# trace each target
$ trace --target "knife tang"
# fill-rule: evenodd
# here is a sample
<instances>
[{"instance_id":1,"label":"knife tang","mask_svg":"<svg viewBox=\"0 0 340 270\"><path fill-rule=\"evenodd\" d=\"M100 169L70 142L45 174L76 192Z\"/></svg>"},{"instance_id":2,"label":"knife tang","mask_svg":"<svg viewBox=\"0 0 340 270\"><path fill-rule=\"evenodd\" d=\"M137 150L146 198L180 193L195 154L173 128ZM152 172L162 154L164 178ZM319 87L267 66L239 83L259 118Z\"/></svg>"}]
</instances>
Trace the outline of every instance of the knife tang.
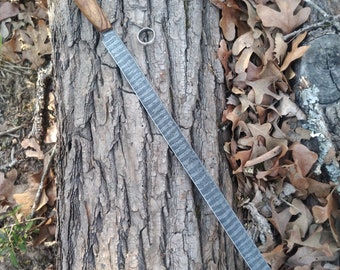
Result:
<instances>
[{"instance_id":1,"label":"knife tang","mask_svg":"<svg viewBox=\"0 0 340 270\"><path fill-rule=\"evenodd\" d=\"M106 15L103 11L99 6L96 0L74 0L74 1L83 14L94 26L99 32L102 32L111 28L111 24Z\"/></svg>"}]
</instances>

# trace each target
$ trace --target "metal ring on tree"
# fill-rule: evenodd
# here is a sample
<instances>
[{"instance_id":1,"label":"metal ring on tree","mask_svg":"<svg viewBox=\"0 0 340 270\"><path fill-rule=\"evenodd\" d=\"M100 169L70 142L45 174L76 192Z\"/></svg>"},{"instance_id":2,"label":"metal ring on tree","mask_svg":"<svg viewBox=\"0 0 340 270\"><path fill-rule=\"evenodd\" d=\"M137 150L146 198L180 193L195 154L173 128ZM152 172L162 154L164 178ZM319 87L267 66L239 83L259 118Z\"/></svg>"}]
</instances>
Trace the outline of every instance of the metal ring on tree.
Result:
<instances>
[{"instance_id":1,"label":"metal ring on tree","mask_svg":"<svg viewBox=\"0 0 340 270\"><path fill-rule=\"evenodd\" d=\"M138 41L143 45L148 45L153 43L155 39L155 32L152 28L146 27L144 27L138 32L137 37Z\"/></svg>"}]
</instances>

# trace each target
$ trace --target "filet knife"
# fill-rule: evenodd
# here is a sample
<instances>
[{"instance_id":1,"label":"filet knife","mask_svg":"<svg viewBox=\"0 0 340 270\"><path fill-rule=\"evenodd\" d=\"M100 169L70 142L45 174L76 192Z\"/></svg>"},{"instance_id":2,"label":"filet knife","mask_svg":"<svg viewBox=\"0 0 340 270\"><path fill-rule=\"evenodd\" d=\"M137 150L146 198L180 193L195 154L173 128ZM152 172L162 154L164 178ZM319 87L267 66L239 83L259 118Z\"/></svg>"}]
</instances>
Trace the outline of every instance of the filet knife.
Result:
<instances>
[{"instance_id":1,"label":"filet knife","mask_svg":"<svg viewBox=\"0 0 340 270\"><path fill-rule=\"evenodd\" d=\"M118 35L112 28L110 23L103 11L95 0L75 0L76 4L85 16L102 35L102 41L133 90L146 111L181 164L203 197L245 261L250 268L256 270L263 270L270 269L260 252L252 240L220 190L212 177L206 169L196 153L183 135L179 127L170 114L148 80L144 75L134 58Z\"/></svg>"}]
</instances>

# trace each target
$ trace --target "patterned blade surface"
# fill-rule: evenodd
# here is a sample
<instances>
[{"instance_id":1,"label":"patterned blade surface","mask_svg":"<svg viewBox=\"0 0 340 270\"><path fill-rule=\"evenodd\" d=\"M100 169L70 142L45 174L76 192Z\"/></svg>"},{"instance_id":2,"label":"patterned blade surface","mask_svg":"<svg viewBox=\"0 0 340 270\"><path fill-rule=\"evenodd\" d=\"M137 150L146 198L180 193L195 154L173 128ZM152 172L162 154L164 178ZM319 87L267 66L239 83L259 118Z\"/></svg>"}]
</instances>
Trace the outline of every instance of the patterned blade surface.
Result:
<instances>
[{"instance_id":1,"label":"patterned blade surface","mask_svg":"<svg viewBox=\"0 0 340 270\"><path fill-rule=\"evenodd\" d=\"M250 268L256 270L263 270L270 269L263 257L243 226L211 176L206 169L197 155L180 130L177 124L169 113L153 88L120 38L112 29L103 33L103 42L105 46L136 94L144 108L159 130L164 138L203 197L208 204L219 221Z\"/></svg>"}]
</instances>

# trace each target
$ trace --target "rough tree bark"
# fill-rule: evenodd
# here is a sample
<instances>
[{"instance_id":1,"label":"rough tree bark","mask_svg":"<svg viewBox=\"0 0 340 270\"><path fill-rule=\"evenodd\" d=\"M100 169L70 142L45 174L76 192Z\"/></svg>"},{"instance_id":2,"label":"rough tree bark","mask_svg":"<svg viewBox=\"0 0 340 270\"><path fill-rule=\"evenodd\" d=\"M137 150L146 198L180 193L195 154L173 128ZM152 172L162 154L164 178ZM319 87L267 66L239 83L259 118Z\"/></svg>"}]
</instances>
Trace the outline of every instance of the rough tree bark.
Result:
<instances>
[{"instance_id":1,"label":"rough tree bark","mask_svg":"<svg viewBox=\"0 0 340 270\"><path fill-rule=\"evenodd\" d=\"M60 138L58 215L59 269L244 269L244 264L212 214L200 197L159 133L152 124L125 80L100 41L100 36L71 1L56 0L51 2L51 27L54 52L53 58L56 77L56 93L58 104ZM223 159L217 127L224 104L223 72L216 54L220 39L219 23L219 11L206 0L191 1L183 0L118 0L114 1L104 0L101 4L115 29L126 43L145 73L211 173L221 186L229 200L233 198L231 181L226 163ZM156 33L155 43L146 47L137 42L136 35L142 26L152 27Z\"/></svg>"}]
</instances>

